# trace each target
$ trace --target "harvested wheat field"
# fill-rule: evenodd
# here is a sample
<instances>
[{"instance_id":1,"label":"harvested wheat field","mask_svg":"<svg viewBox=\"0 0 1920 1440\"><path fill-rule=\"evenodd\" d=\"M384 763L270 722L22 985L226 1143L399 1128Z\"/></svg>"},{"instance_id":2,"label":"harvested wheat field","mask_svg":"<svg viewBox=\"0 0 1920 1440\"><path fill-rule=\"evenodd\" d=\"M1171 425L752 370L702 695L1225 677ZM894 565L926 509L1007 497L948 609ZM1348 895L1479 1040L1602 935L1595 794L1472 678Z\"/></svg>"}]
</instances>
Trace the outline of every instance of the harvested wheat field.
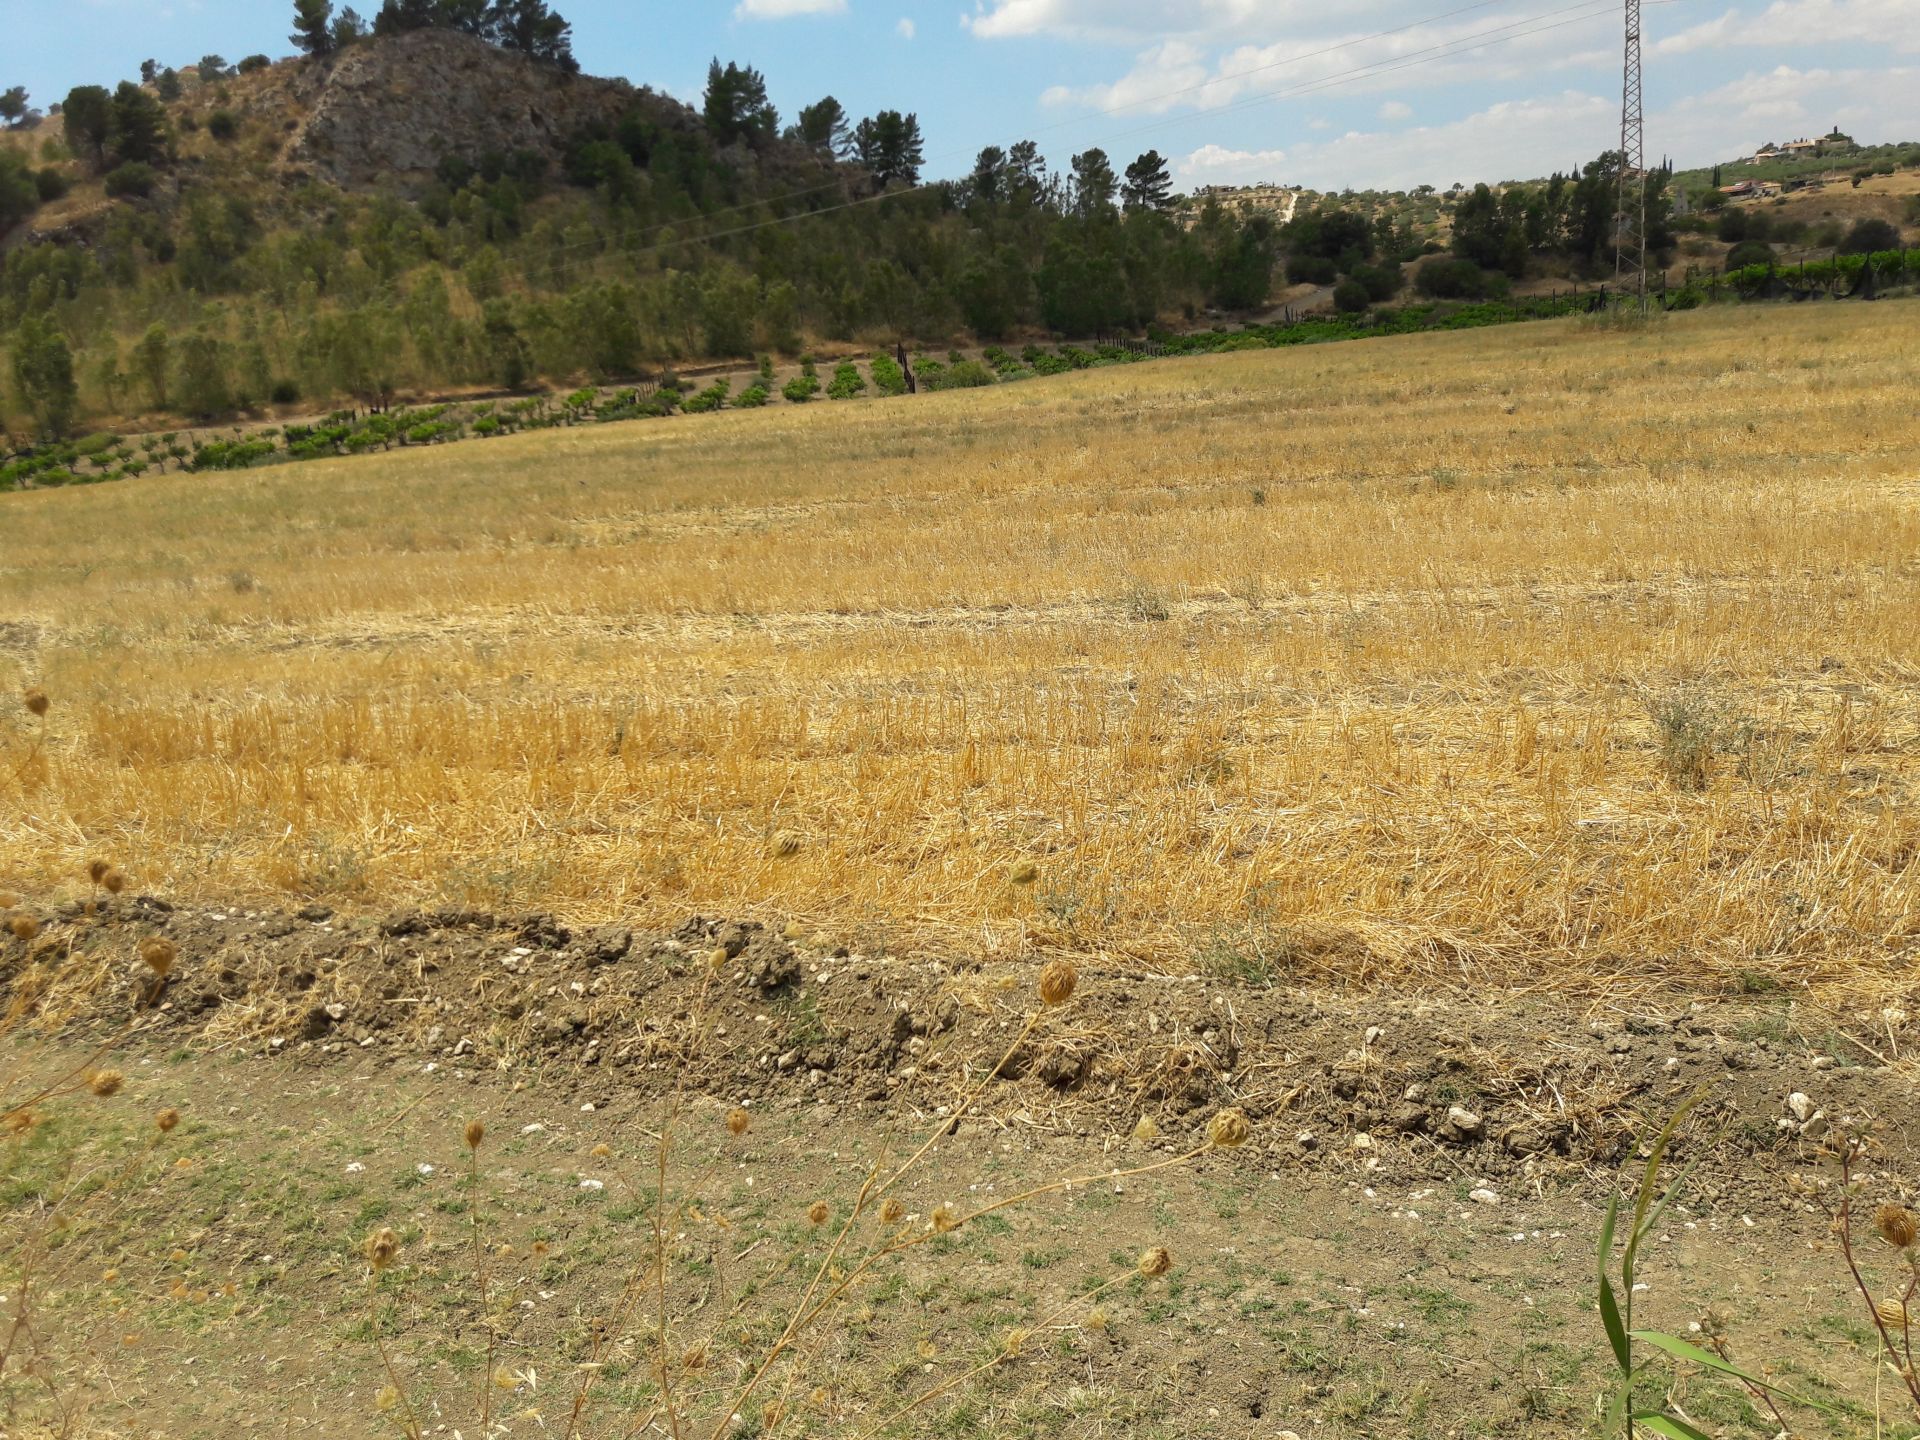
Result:
<instances>
[{"instance_id":1,"label":"harvested wheat field","mask_svg":"<svg viewBox=\"0 0 1920 1440\"><path fill-rule=\"evenodd\" d=\"M1691 1095L1671 1158L1699 1165L1618 1286L1648 1325L1729 1354L1765 1386L1641 1339L1635 1404L1681 1435L1912 1435L1920 1401L1877 1353L1907 1334L1900 1210L1920 1172L1912 1130L1920 715L1920 346L1912 301L1679 314L1646 331L1558 322L1132 366L965 392L528 435L392 456L0 497L0 680L49 698L0 720L0 879L15 893L0 958L0 1118L21 1117L0 1206L22 1236L0 1304L0 1422L34 1435L1433 1437L1595 1434L1616 1384L1594 1267L1605 1210Z\"/></svg>"}]
</instances>

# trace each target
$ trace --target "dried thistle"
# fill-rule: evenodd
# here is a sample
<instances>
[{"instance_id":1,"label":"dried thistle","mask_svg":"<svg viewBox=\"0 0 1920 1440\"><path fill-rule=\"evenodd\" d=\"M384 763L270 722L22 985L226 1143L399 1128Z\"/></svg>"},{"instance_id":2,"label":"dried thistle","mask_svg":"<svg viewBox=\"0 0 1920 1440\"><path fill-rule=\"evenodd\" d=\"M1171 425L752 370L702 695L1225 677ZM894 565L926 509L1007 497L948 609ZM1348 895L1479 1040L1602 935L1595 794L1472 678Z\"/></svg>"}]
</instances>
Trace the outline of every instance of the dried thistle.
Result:
<instances>
[{"instance_id":1,"label":"dried thistle","mask_svg":"<svg viewBox=\"0 0 1920 1440\"><path fill-rule=\"evenodd\" d=\"M169 939L159 936L149 936L141 940L137 948L139 957L157 976L164 978L169 974L177 958L177 946Z\"/></svg>"},{"instance_id":2,"label":"dried thistle","mask_svg":"<svg viewBox=\"0 0 1920 1440\"><path fill-rule=\"evenodd\" d=\"M168 1133L175 1129L180 1122L181 1117L177 1108L169 1107L159 1111L155 1117L155 1124L162 1133Z\"/></svg>"},{"instance_id":3,"label":"dried thistle","mask_svg":"<svg viewBox=\"0 0 1920 1440\"><path fill-rule=\"evenodd\" d=\"M1039 867L1032 861L1023 861L1013 866L1009 873L1008 880L1012 885L1025 887L1032 884L1038 879Z\"/></svg>"},{"instance_id":4,"label":"dried thistle","mask_svg":"<svg viewBox=\"0 0 1920 1440\"><path fill-rule=\"evenodd\" d=\"M124 1085L124 1075L119 1070L107 1069L93 1072L87 1079L87 1087L93 1095L102 1098L107 1098L119 1092Z\"/></svg>"},{"instance_id":5,"label":"dried thistle","mask_svg":"<svg viewBox=\"0 0 1920 1440\"><path fill-rule=\"evenodd\" d=\"M736 1106L729 1110L725 1120L725 1128L730 1135L737 1138L747 1133L751 1124L751 1117L744 1108Z\"/></svg>"},{"instance_id":6,"label":"dried thistle","mask_svg":"<svg viewBox=\"0 0 1920 1440\"><path fill-rule=\"evenodd\" d=\"M602 1141L594 1146L589 1153L594 1158L605 1159L612 1155L611 1147Z\"/></svg>"},{"instance_id":7,"label":"dried thistle","mask_svg":"<svg viewBox=\"0 0 1920 1440\"><path fill-rule=\"evenodd\" d=\"M1135 1141L1143 1144L1149 1143L1158 1137L1160 1133L1159 1127L1151 1116L1143 1114L1134 1128L1132 1136Z\"/></svg>"},{"instance_id":8,"label":"dried thistle","mask_svg":"<svg viewBox=\"0 0 1920 1440\"><path fill-rule=\"evenodd\" d=\"M1920 1220L1910 1211L1897 1203L1888 1202L1879 1207L1875 1215L1875 1226L1882 1239L1896 1249L1905 1250L1913 1246L1920 1237Z\"/></svg>"},{"instance_id":9,"label":"dried thistle","mask_svg":"<svg viewBox=\"0 0 1920 1440\"><path fill-rule=\"evenodd\" d=\"M123 873L116 867L109 867L100 878L99 883L109 894L118 895L125 887L126 879Z\"/></svg>"},{"instance_id":10,"label":"dried thistle","mask_svg":"<svg viewBox=\"0 0 1920 1440\"><path fill-rule=\"evenodd\" d=\"M777 1401L770 1401L763 1405L761 1413L762 1433L770 1433L776 1429L784 1418L786 1411L784 1403Z\"/></svg>"},{"instance_id":11,"label":"dried thistle","mask_svg":"<svg viewBox=\"0 0 1920 1440\"><path fill-rule=\"evenodd\" d=\"M108 861L96 858L88 862L87 871L91 884L98 885L111 867Z\"/></svg>"},{"instance_id":12,"label":"dried thistle","mask_svg":"<svg viewBox=\"0 0 1920 1440\"><path fill-rule=\"evenodd\" d=\"M728 951L723 945L712 949L707 956L707 962L710 969L716 972L724 968L730 958Z\"/></svg>"},{"instance_id":13,"label":"dried thistle","mask_svg":"<svg viewBox=\"0 0 1920 1440\"><path fill-rule=\"evenodd\" d=\"M12 917L8 924L8 928L16 939L26 942L33 940L39 933L39 922L34 917L23 915Z\"/></svg>"},{"instance_id":14,"label":"dried thistle","mask_svg":"<svg viewBox=\"0 0 1920 1440\"><path fill-rule=\"evenodd\" d=\"M397 1257L400 1242L396 1232L390 1227L382 1227L369 1236L363 1248L371 1268L377 1274L391 1266Z\"/></svg>"},{"instance_id":15,"label":"dried thistle","mask_svg":"<svg viewBox=\"0 0 1920 1440\"><path fill-rule=\"evenodd\" d=\"M699 1342L689 1347L682 1356L682 1367L690 1373L697 1373L705 1369L709 1359L709 1350L705 1342Z\"/></svg>"},{"instance_id":16,"label":"dried thistle","mask_svg":"<svg viewBox=\"0 0 1920 1440\"><path fill-rule=\"evenodd\" d=\"M485 1126L480 1120L471 1120L466 1125L464 1135L466 1146L472 1151L477 1151L485 1136Z\"/></svg>"},{"instance_id":17,"label":"dried thistle","mask_svg":"<svg viewBox=\"0 0 1920 1440\"><path fill-rule=\"evenodd\" d=\"M37 687L27 689L23 694L22 701L26 709L36 717L45 717L50 707L50 701L45 691Z\"/></svg>"},{"instance_id":18,"label":"dried thistle","mask_svg":"<svg viewBox=\"0 0 1920 1440\"><path fill-rule=\"evenodd\" d=\"M881 1219L884 1224L891 1225L898 1224L905 1217L906 1209L904 1205L898 1198L890 1197L884 1202L881 1211Z\"/></svg>"},{"instance_id":19,"label":"dried thistle","mask_svg":"<svg viewBox=\"0 0 1920 1440\"><path fill-rule=\"evenodd\" d=\"M1064 1004L1071 998L1077 985L1077 970L1069 960L1057 959L1044 967L1039 978L1039 993L1044 1004L1050 1007Z\"/></svg>"},{"instance_id":20,"label":"dried thistle","mask_svg":"<svg viewBox=\"0 0 1920 1440\"><path fill-rule=\"evenodd\" d=\"M1023 1328L1016 1327L1009 1330L1003 1338L1003 1352L1012 1358L1021 1355L1030 1333Z\"/></svg>"},{"instance_id":21,"label":"dried thistle","mask_svg":"<svg viewBox=\"0 0 1920 1440\"><path fill-rule=\"evenodd\" d=\"M813 1202L808 1208L807 1215L810 1223L816 1227L825 1223L831 1217L831 1208L825 1200L821 1199Z\"/></svg>"},{"instance_id":22,"label":"dried thistle","mask_svg":"<svg viewBox=\"0 0 1920 1440\"><path fill-rule=\"evenodd\" d=\"M6 910L11 909L20 903L20 896L12 892L0 892L0 910Z\"/></svg>"},{"instance_id":23,"label":"dried thistle","mask_svg":"<svg viewBox=\"0 0 1920 1440\"><path fill-rule=\"evenodd\" d=\"M1137 1264L1137 1273L1144 1278L1153 1279L1166 1275L1171 1269L1172 1259L1169 1251L1164 1247L1154 1247L1143 1252Z\"/></svg>"},{"instance_id":24,"label":"dried thistle","mask_svg":"<svg viewBox=\"0 0 1920 1440\"><path fill-rule=\"evenodd\" d=\"M950 1232L959 1224L959 1219L951 1204L942 1203L931 1213L930 1222L934 1232L944 1234Z\"/></svg>"},{"instance_id":25,"label":"dried thistle","mask_svg":"<svg viewBox=\"0 0 1920 1440\"><path fill-rule=\"evenodd\" d=\"M1883 1324L1893 1330L1905 1331L1909 1324L1909 1312L1902 1302L1891 1299L1884 1299L1877 1302L1874 1307L1876 1315Z\"/></svg>"},{"instance_id":26,"label":"dried thistle","mask_svg":"<svg viewBox=\"0 0 1920 1440\"><path fill-rule=\"evenodd\" d=\"M1244 1114L1236 1109L1227 1109L1216 1114L1209 1123L1207 1137L1210 1145L1219 1149L1233 1149L1244 1145L1250 1137L1251 1128Z\"/></svg>"}]
</instances>

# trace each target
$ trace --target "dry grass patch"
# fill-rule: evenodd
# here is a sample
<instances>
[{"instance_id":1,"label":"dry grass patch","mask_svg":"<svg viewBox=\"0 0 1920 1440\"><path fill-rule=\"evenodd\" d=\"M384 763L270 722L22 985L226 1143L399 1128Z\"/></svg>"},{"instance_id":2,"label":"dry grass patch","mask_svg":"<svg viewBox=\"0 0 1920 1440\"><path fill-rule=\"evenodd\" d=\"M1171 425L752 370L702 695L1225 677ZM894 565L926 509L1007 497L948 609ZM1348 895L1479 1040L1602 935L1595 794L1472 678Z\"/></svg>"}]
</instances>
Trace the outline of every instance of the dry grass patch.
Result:
<instances>
[{"instance_id":1,"label":"dry grass patch","mask_svg":"<svg viewBox=\"0 0 1920 1440\"><path fill-rule=\"evenodd\" d=\"M1688 314L1644 336L1558 323L1129 367L993 391L532 436L416 454L6 498L0 657L56 698L47 742L0 798L23 821L0 839L0 866L36 883L104 850L167 894L437 900L661 922L698 908L776 907L834 931L887 925L893 944L1088 952L1171 967L1222 962L1359 982L1878 984L1913 943L1916 611L1920 518L1910 305Z\"/></svg>"}]
</instances>

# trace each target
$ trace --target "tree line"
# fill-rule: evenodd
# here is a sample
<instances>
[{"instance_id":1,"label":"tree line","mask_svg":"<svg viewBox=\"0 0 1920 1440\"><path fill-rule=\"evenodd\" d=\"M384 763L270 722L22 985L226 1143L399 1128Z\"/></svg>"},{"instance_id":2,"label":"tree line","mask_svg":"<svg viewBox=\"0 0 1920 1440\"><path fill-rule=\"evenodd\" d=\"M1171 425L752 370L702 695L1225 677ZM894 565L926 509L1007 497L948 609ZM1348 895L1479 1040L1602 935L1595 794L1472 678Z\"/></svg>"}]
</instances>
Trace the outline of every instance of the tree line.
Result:
<instances>
[{"instance_id":1,"label":"tree line","mask_svg":"<svg viewBox=\"0 0 1920 1440\"><path fill-rule=\"evenodd\" d=\"M1091 147L1056 167L1032 140L982 149L965 175L924 183L924 139L917 115L886 109L858 120L827 95L783 124L758 70L715 59L697 109L642 90L620 120L572 136L560 153L451 150L430 182L414 192L348 193L309 180L292 186L240 166L160 184L189 115L151 82L75 88L61 110L70 165L104 176L129 203L111 208L86 245L17 246L0 259L0 338L12 352L10 410L36 433L57 432L87 413L169 412L196 419L348 396L373 405L398 392L576 377L613 382L660 372L682 360L801 352L818 341L889 345L897 338L1001 340L1038 331L1079 337L1203 321L1209 312L1260 310L1277 278L1329 286L1343 311L1386 303L1403 288L1406 265L1438 247L1401 217L1366 216L1333 197L1279 227L1270 216L1177 199L1166 158L1151 149L1123 164ZM1478 299L1547 254L1599 272L1611 264L1607 224L1618 159L1603 156L1576 176L1460 197L1451 254L1423 259L1413 282L1431 297ZM370 25L322 0L297 0L293 38L314 58L412 28L455 28L560 64L567 23L535 0L387 0ZM38 203L38 176L13 179L0 159L0 226L10 187Z\"/></svg>"}]
</instances>

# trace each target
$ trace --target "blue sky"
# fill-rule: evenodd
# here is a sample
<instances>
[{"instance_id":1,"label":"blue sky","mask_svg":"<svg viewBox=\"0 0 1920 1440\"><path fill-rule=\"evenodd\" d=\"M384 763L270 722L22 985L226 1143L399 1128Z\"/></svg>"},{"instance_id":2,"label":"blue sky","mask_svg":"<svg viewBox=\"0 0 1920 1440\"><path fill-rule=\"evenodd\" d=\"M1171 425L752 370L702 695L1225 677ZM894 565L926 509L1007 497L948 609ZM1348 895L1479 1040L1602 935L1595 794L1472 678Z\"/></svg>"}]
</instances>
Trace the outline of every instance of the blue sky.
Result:
<instances>
[{"instance_id":1,"label":"blue sky","mask_svg":"<svg viewBox=\"0 0 1920 1440\"><path fill-rule=\"evenodd\" d=\"M1033 137L1056 166L1095 144L1123 163L1150 146L1171 159L1179 186L1272 180L1323 189L1524 178L1584 161L1618 140L1620 14L1604 0L927 0L557 0L575 28L577 52L589 72L624 76L697 102L710 56L761 67L783 116L829 92L857 115L892 106L920 113L931 175L961 173L979 146ZM1837 125L1864 141L1920 139L1920 31L1911 0L1647 0L1648 151L1694 165ZM0 0L0 85L25 83L42 106L74 84L126 78L146 56L183 66L206 52L288 54L288 0Z\"/></svg>"}]
</instances>

